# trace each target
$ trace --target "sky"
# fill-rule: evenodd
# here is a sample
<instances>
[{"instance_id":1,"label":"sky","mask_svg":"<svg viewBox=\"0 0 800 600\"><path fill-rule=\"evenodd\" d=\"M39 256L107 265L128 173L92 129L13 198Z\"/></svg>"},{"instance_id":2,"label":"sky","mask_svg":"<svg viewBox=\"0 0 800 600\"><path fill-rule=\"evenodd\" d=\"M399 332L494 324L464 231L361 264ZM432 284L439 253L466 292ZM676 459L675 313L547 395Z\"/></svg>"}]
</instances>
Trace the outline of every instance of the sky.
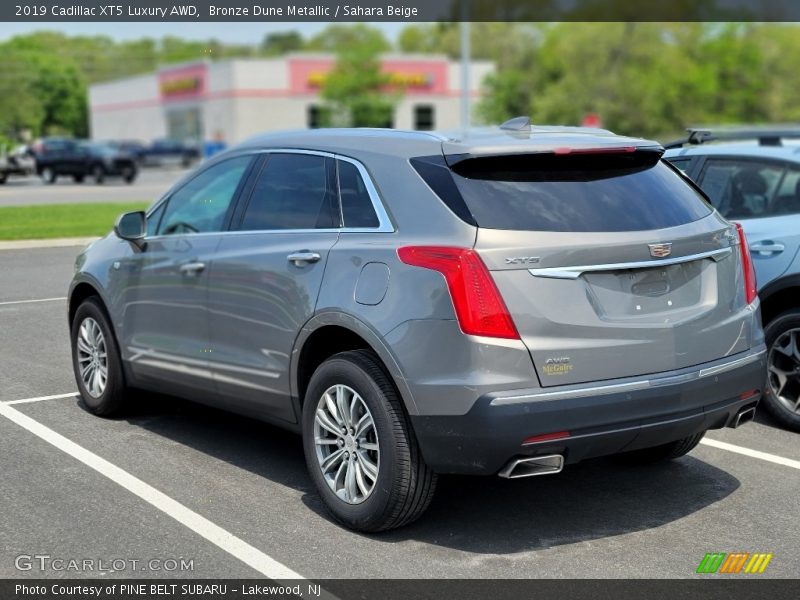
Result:
<instances>
[{"instance_id":1,"label":"sky","mask_svg":"<svg viewBox=\"0 0 800 600\"><path fill-rule=\"evenodd\" d=\"M260 43L266 33L294 30L298 31L306 38L318 32L329 24L324 22L304 23L217 23L213 22L201 23L81 23L56 23L50 22L28 23L14 23L2 22L0 26L0 41L17 35L42 30L52 30L61 31L69 35L107 35L120 40L147 37L159 38L168 35L173 35L189 39L207 40L212 38L231 43ZM371 23L371 25L382 30L389 39L394 40L405 23L391 22L389 23Z\"/></svg>"}]
</instances>

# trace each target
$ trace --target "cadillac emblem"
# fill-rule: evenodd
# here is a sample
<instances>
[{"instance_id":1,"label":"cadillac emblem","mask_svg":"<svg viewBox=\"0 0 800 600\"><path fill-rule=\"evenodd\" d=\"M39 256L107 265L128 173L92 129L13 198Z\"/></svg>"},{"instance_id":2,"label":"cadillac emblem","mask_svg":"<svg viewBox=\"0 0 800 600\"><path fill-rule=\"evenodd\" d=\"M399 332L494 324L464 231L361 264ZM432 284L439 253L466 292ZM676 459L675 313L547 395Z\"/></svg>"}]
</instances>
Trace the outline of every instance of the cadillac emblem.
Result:
<instances>
[{"instance_id":1,"label":"cadillac emblem","mask_svg":"<svg viewBox=\"0 0 800 600\"><path fill-rule=\"evenodd\" d=\"M656 244L648 244L649 249L651 257L656 258L663 258L668 257L671 253L672 247L672 243L660 243Z\"/></svg>"}]
</instances>

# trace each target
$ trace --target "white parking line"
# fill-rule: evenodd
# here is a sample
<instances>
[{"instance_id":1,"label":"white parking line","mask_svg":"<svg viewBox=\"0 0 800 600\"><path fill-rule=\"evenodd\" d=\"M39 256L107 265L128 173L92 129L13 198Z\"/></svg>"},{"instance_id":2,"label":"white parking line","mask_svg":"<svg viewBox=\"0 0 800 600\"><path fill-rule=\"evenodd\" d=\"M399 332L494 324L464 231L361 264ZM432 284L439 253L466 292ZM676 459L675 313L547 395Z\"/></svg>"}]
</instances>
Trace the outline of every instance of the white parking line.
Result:
<instances>
[{"instance_id":1,"label":"white parking line","mask_svg":"<svg viewBox=\"0 0 800 600\"><path fill-rule=\"evenodd\" d=\"M800 461L789 459L776 455L743 447L728 443L707 438L705 438L699 443L712 447L740 454L754 458L797 469L800 469Z\"/></svg>"},{"instance_id":2,"label":"white parking line","mask_svg":"<svg viewBox=\"0 0 800 600\"><path fill-rule=\"evenodd\" d=\"M277 581L306 579L297 573L241 539L131 474L24 414L7 403L0 403L0 414L30 432L93 469L193 531L226 552L254 569L266 577ZM336 598L325 593L326 598Z\"/></svg>"},{"instance_id":3,"label":"white parking line","mask_svg":"<svg viewBox=\"0 0 800 600\"><path fill-rule=\"evenodd\" d=\"M70 393L45 396L29 398L17 400L8 401L2 402L9 405L29 403L67 398L77 396L77 392Z\"/></svg>"},{"instance_id":4,"label":"white parking line","mask_svg":"<svg viewBox=\"0 0 800 600\"><path fill-rule=\"evenodd\" d=\"M0 302L0 306L15 305L25 304L32 303L38 303L60 301L65 301L68 299L65 297L57 297L53 298L37 299L24 300L10 301Z\"/></svg>"}]
</instances>

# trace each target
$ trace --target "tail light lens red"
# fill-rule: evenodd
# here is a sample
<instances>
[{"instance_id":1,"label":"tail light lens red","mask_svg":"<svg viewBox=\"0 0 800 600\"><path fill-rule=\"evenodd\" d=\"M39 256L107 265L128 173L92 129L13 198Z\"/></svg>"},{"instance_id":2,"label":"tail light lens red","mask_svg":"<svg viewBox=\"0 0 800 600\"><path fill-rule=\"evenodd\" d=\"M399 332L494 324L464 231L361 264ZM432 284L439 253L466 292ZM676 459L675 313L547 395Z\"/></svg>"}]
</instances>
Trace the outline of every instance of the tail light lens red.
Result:
<instances>
[{"instance_id":1,"label":"tail light lens red","mask_svg":"<svg viewBox=\"0 0 800 600\"><path fill-rule=\"evenodd\" d=\"M738 234L744 278L745 295L746 303L749 304L753 303L757 297L757 286L755 270L743 228L740 223L734 223Z\"/></svg>"},{"instance_id":2,"label":"tail light lens red","mask_svg":"<svg viewBox=\"0 0 800 600\"><path fill-rule=\"evenodd\" d=\"M444 276L451 296L459 326L465 334L510 339L519 339L519 335L506 306L487 268L477 253L473 249L433 246L407 246L399 248L397 252L401 261L406 264L438 271Z\"/></svg>"}]
</instances>

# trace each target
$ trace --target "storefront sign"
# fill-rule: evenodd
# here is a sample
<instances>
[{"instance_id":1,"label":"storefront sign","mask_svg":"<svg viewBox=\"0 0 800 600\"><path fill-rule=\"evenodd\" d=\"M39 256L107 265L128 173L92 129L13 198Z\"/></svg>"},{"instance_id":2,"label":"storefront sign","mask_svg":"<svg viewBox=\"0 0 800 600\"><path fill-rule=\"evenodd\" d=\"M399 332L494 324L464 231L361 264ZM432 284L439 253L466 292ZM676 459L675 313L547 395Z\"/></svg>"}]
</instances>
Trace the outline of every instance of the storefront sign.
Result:
<instances>
[{"instance_id":1,"label":"storefront sign","mask_svg":"<svg viewBox=\"0 0 800 600\"><path fill-rule=\"evenodd\" d=\"M205 64L198 64L159 72L159 89L161 98L165 100L184 99L190 99L202 96L206 90L207 68Z\"/></svg>"},{"instance_id":2,"label":"storefront sign","mask_svg":"<svg viewBox=\"0 0 800 600\"><path fill-rule=\"evenodd\" d=\"M382 70L389 75L389 86L396 89L409 94L443 94L447 92L448 87L447 83L448 65L445 60L411 60L407 61L389 60L383 63ZM315 59L295 58L289 60L290 82L291 92L297 94L317 94L325 82L334 66L334 59Z\"/></svg>"}]
</instances>

